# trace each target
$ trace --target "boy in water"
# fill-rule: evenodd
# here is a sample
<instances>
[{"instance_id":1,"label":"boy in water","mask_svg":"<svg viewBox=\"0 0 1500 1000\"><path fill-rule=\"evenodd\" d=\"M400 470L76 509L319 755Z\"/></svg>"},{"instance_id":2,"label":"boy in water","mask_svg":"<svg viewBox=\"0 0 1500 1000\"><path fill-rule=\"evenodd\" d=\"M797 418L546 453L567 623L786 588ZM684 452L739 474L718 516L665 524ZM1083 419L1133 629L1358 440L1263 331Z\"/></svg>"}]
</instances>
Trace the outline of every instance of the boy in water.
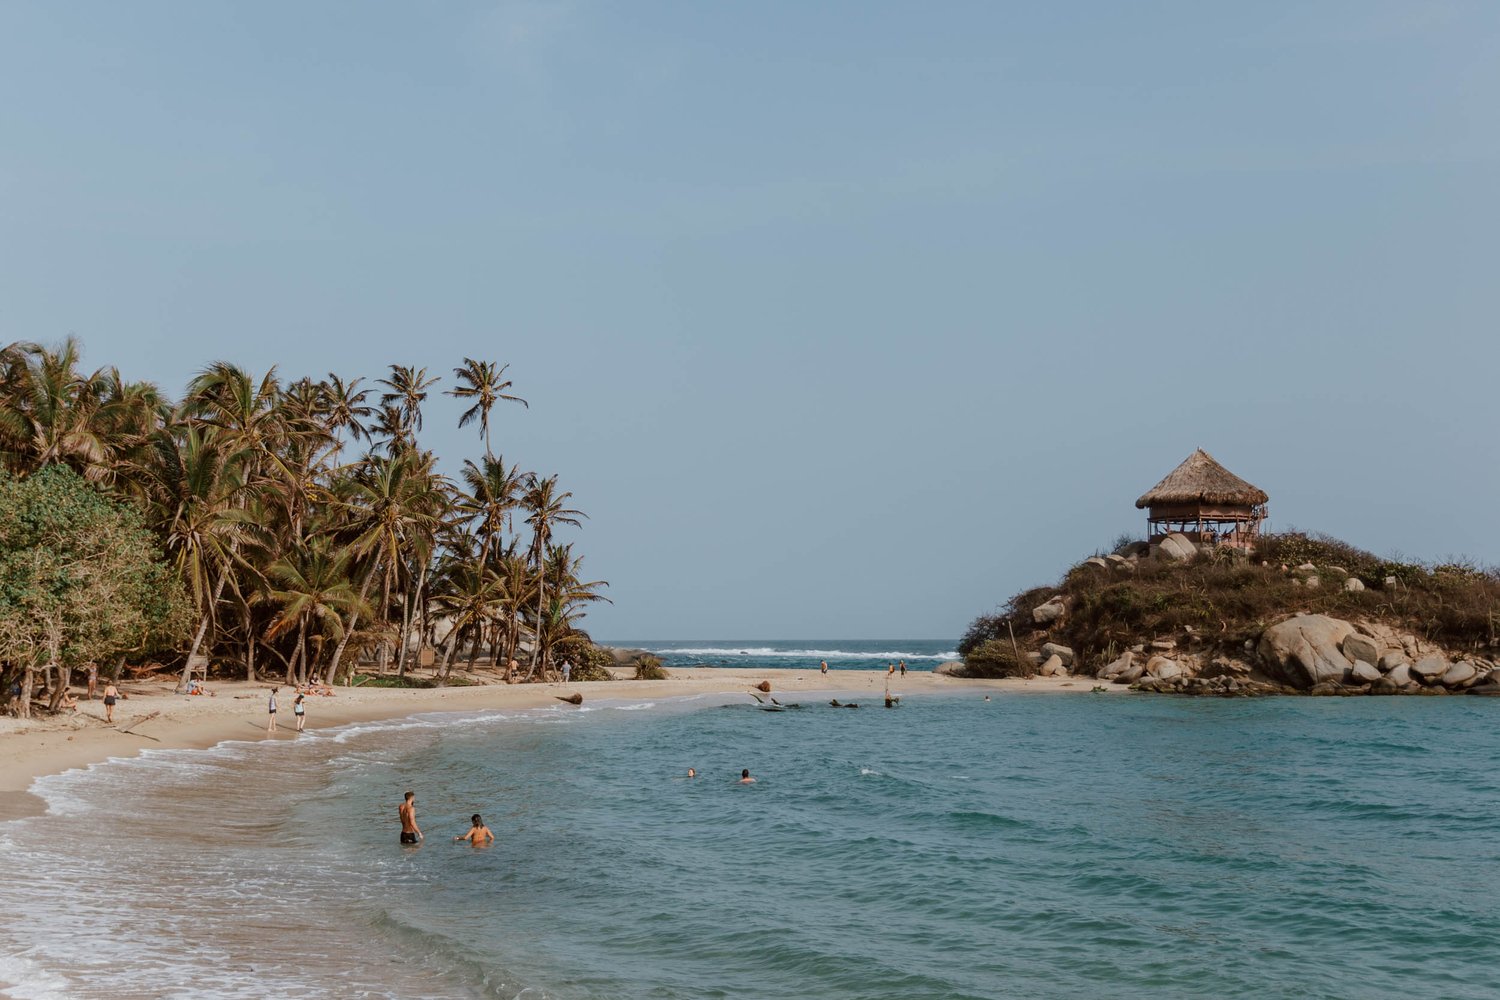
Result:
<instances>
[{"instance_id":1,"label":"boy in water","mask_svg":"<svg viewBox=\"0 0 1500 1000\"><path fill-rule=\"evenodd\" d=\"M415 820L414 792L407 790L404 794L404 802L398 808L398 815L401 825L400 843L404 845L414 845L424 838Z\"/></svg>"},{"instance_id":2,"label":"boy in water","mask_svg":"<svg viewBox=\"0 0 1500 1000\"><path fill-rule=\"evenodd\" d=\"M471 828L463 835L454 837L454 841L468 841L475 847L484 846L494 841L494 834L484 825L480 814L474 814L471 818Z\"/></svg>"}]
</instances>

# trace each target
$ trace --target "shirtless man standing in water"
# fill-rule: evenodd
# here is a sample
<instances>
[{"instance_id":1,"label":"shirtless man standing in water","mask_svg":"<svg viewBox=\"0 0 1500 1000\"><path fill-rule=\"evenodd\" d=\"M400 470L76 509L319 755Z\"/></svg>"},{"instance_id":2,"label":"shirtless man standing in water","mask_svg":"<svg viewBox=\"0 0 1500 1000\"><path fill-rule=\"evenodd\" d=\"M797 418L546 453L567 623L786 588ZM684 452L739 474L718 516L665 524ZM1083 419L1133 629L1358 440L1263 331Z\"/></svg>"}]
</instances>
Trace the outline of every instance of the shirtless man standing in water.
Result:
<instances>
[{"instance_id":1,"label":"shirtless man standing in water","mask_svg":"<svg viewBox=\"0 0 1500 1000\"><path fill-rule=\"evenodd\" d=\"M398 815L401 825L400 843L404 845L414 845L424 838L416 822L415 817L414 793L408 790L404 795L405 801L398 807Z\"/></svg>"}]
</instances>

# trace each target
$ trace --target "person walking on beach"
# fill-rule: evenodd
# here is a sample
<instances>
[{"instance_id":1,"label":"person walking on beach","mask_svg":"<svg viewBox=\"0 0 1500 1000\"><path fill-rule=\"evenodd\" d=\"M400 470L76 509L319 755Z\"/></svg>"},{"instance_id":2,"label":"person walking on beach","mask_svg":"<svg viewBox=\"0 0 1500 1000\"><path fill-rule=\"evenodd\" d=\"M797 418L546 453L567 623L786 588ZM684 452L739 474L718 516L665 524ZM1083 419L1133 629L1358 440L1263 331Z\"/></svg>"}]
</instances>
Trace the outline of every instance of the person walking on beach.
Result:
<instances>
[{"instance_id":1,"label":"person walking on beach","mask_svg":"<svg viewBox=\"0 0 1500 1000\"><path fill-rule=\"evenodd\" d=\"M115 685L111 682L106 685L103 698L106 722L112 725L114 707L119 696L119 692Z\"/></svg>"},{"instance_id":2,"label":"person walking on beach","mask_svg":"<svg viewBox=\"0 0 1500 1000\"><path fill-rule=\"evenodd\" d=\"M277 731L276 721L278 688L271 687L268 702L268 715L269 719L267 732L270 733Z\"/></svg>"},{"instance_id":3,"label":"person walking on beach","mask_svg":"<svg viewBox=\"0 0 1500 1000\"><path fill-rule=\"evenodd\" d=\"M564 683L569 683L571 674L572 666L570 660L564 660L562 667L562 678Z\"/></svg>"},{"instance_id":4,"label":"person walking on beach","mask_svg":"<svg viewBox=\"0 0 1500 1000\"><path fill-rule=\"evenodd\" d=\"M296 732L300 733L304 730L305 720L305 704L304 706L305 695L299 692L294 699L294 712Z\"/></svg>"},{"instance_id":5,"label":"person walking on beach","mask_svg":"<svg viewBox=\"0 0 1500 1000\"><path fill-rule=\"evenodd\" d=\"M98 675L98 667L96 663L92 662L87 664L87 694L88 700L92 701L95 697Z\"/></svg>"},{"instance_id":6,"label":"person walking on beach","mask_svg":"<svg viewBox=\"0 0 1500 1000\"><path fill-rule=\"evenodd\" d=\"M742 769L742 775L738 782L740 784L745 784L756 783L756 779L750 775L750 772L747 767L746 769Z\"/></svg>"},{"instance_id":7,"label":"person walking on beach","mask_svg":"<svg viewBox=\"0 0 1500 1000\"><path fill-rule=\"evenodd\" d=\"M900 676L904 677L907 671L906 666L903 660L899 661L899 672Z\"/></svg>"},{"instance_id":8,"label":"person walking on beach","mask_svg":"<svg viewBox=\"0 0 1500 1000\"><path fill-rule=\"evenodd\" d=\"M828 672L829 668L826 660L822 660L820 665L821 673L822 675L826 676Z\"/></svg>"},{"instance_id":9,"label":"person walking on beach","mask_svg":"<svg viewBox=\"0 0 1500 1000\"><path fill-rule=\"evenodd\" d=\"M414 792L407 790L404 794L404 802L398 808L398 817L401 824L400 843L404 845L414 845L424 838L416 822L415 815Z\"/></svg>"},{"instance_id":10,"label":"person walking on beach","mask_svg":"<svg viewBox=\"0 0 1500 1000\"><path fill-rule=\"evenodd\" d=\"M471 828L463 835L454 837L454 841L469 841L472 846L479 847L493 842L495 838L493 834L484 824L480 814L474 814L471 818Z\"/></svg>"}]
</instances>

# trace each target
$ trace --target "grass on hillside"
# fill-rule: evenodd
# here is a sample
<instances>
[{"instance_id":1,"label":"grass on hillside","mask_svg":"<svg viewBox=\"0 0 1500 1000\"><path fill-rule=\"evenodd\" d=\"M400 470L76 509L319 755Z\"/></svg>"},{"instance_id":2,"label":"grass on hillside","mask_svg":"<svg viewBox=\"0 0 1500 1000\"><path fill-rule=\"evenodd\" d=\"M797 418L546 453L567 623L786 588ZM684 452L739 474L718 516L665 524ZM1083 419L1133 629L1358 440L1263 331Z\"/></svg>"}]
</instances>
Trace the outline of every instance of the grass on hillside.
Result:
<instances>
[{"instance_id":1,"label":"grass on hillside","mask_svg":"<svg viewBox=\"0 0 1500 1000\"><path fill-rule=\"evenodd\" d=\"M1264 536L1251 557L1225 549L1202 555L1186 565L1143 558L1133 573L1084 563L1072 568L1059 586L1034 588L1013 596L1000 611L974 620L958 647L972 673L988 676L1028 676L1033 668L1024 653L1049 640L1071 647L1088 669L1106 663L1135 643L1191 633L1226 650L1241 650L1244 642L1257 640L1266 627L1294 613L1325 614L1334 617L1376 619L1452 649L1477 651L1500 638L1500 572L1459 561L1435 565L1384 559L1328 536L1294 532ZM1048 628L1038 627L1031 610L1060 593L1068 599L1068 614ZM1297 584L1311 574L1295 568L1311 563L1321 583L1315 588ZM1360 578L1365 591L1345 590L1346 576Z\"/></svg>"}]
</instances>

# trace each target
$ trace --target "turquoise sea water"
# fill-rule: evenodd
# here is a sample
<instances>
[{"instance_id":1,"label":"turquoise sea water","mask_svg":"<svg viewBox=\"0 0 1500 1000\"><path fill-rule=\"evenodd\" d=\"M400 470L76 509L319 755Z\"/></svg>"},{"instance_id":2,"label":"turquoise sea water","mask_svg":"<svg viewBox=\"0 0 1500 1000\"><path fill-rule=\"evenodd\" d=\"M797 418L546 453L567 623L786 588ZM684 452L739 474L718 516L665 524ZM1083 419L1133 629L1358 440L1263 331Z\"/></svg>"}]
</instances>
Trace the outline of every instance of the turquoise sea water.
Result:
<instances>
[{"instance_id":1,"label":"turquoise sea water","mask_svg":"<svg viewBox=\"0 0 1500 1000\"><path fill-rule=\"evenodd\" d=\"M0 927L0 982L21 982L21 995L84 997L553 997L558 998L1497 997L1500 878L1492 857L1500 831L1500 705L1486 698L1199 700L1148 696L963 694L907 698L899 708L832 709L819 698L780 714L713 700L619 703L498 716L438 717L195 754L161 752L41 782L55 814L0 826L0 895L13 918ZM396 845L395 808L403 788L415 789L426 843L415 850ZM501 839L486 851L450 843L478 810ZM734 783L743 766L761 779L750 787Z\"/></svg>"},{"instance_id":2,"label":"turquoise sea water","mask_svg":"<svg viewBox=\"0 0 1500 1000\"><path fill-rule=\"evenodd\" d=\"M811 640L706 639L702 640L611 640L610 645L627 648L644 648L658 655L666 667L708 666L713 667L770 667L790 669L818 669L825 660L831 669L885 669L888 664L905 661L908 670L931 670L942 661L959 659L952 639L932 640L895 639L886 640L815 639Z\"/></svg>"}]
</instances>

